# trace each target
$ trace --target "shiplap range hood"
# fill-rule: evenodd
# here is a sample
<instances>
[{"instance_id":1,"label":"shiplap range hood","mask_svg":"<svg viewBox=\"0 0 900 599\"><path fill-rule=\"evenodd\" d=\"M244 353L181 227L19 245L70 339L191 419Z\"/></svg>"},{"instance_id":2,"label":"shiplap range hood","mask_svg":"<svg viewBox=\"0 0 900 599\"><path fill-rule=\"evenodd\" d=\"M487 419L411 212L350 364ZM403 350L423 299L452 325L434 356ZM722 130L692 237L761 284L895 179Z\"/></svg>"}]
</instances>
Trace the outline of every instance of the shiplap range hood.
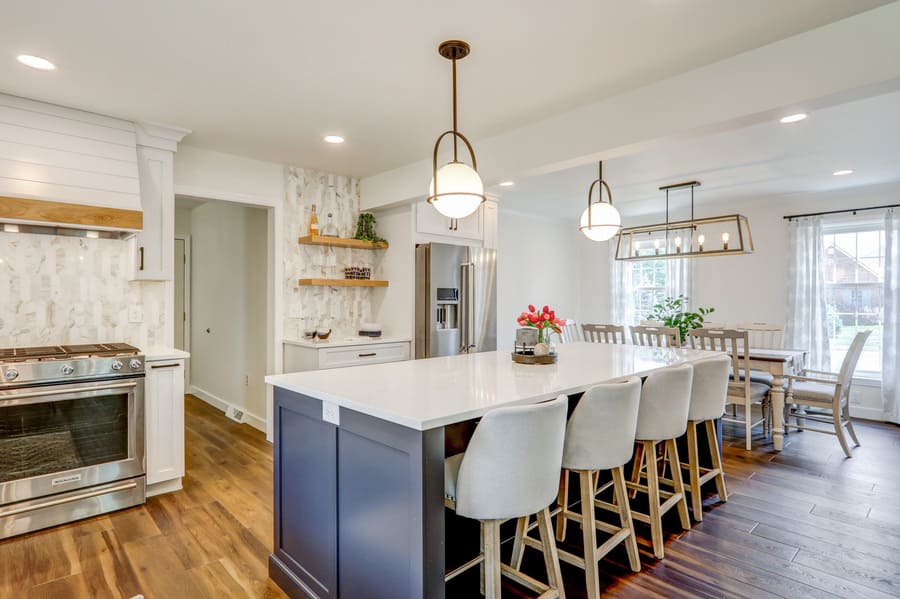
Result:
<instances>
[{"instance_id":1,"label":"shiplap range hood","mask_svg":"<svg viewBox=\"0 0 900 599\"><path fill-rule=\"evenodd\" d=\"M0 93L0 229L8 231L28 231L46 233L85 235L91 237L127 237L143 229L141 186L138 159L138 126L131 122Z\"/></svg>"}]
</instances>

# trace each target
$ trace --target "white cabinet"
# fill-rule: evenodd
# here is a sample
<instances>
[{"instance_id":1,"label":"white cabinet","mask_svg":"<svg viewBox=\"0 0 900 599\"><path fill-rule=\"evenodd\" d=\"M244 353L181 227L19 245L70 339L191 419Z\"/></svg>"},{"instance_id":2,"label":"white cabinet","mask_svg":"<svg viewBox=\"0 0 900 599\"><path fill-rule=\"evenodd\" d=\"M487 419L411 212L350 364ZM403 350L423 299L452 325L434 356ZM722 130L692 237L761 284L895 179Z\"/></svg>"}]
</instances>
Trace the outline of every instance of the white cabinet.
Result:
<instances>
[{"instance_id":1,"label":"white cabinet","mask_svg":"<svg viewBox=\"0 0 900 599\"><path fill-rule=\"evenodd\" d=\"M133 273L132 280L173 280L174 199L173 152L151 147L138 146L137 150L143 215L143 229L132 239L133 265Z\"/></svg>"},{"instance_id":2,"label":"white cabinet","mask_svg":"<svg viewBox=\"0 0 900 599\"><path fill-rule=\"evenodd\" d=\"M332 346L325 342L319 343L301 341L284 343L284 372L294 372L325 369L410 360L410 344L408 339L386 339L382 341L338 342Z\"/></svg>"},{"instance_id":3,"label":"white cabinet","mask_svg":"<svg viewBox=\"0 0 900 599\"><path fill-rule=\"evenodd\" d=\"M148 495L154 494L151 485L158 485L157 493L181 488L181 479L185 474L184 457L184 359L166 359L154 360L148 359L146 363L145 392L145 438L146 482L148 486Z\"/></svg>"},{"instance_id":4,"label":"white cabinet","mask_svg":"<svg viewBox=\"0 0 900 599\"><path fill-rule=\"evenodd\" d=\"M498 209L497 202L489 199L482 205L483 239L483 247L487 249L497 249Z\"/></svg>"},{"instance_id":5,"label":"white cabinet","mask_svg":"<svg viewBox=\"0 0 900 599\"><path fill-rule=\"evenodd\" d=\"M483 205L470 216L460 219L451 219L439 213L433 206L426 202L421 202L416 207L416 229L418 233L470 240L481 240L483 236Z\"/></svg>"}]
</instances>

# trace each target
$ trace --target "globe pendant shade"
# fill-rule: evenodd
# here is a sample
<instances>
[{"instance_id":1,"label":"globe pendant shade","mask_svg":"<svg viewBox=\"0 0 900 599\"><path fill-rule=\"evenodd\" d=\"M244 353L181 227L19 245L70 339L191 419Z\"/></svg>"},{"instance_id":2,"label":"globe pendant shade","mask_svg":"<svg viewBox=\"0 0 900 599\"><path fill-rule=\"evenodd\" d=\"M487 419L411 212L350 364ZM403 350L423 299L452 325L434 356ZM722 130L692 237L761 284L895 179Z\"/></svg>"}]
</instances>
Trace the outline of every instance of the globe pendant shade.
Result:
<instances>
[{"instance_id":1,"label":"globe pendant shade","mask_svg":"<svg viewBox=\"0 0 900 599\"><path fill-rule=\"evenodd\" d=\"M431 181L429 188L429 196L433 198L431 202L435 209L446 217L459 219L466 217L475 212L483 201L483 183L476 170L461 162L450 162L437 170L437 188L435 188L435 177Z\"/></svg>"},{"instance_id":2,"label":"globe pendant shade","mask_svg":"<svg viewBox=\"0 0 900 599\"><path fill-rule=\"evenodd\" d=\"M580 222L581 230L586 237L594 241L607 241L617 234L621 227L621 218L619 212L612 204L606 202L592 203L589 208L586 208L581 217Z\"/></svg>"}]
</instances>

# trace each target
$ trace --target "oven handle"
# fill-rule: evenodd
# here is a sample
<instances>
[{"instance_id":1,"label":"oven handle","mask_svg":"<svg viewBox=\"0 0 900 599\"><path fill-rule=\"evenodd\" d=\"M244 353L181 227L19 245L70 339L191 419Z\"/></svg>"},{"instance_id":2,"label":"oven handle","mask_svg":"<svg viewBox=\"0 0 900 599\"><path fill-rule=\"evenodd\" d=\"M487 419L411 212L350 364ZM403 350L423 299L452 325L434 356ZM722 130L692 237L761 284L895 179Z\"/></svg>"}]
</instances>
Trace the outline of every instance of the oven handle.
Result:
<instances>
[{"instance_id":1,"label":"oven handle","mask_svg":"<svg viewBox=\"0 0 900 599\"><path fill-rule=\"evenodd\" d=\"M51 389L18 394L7 396L0 396L0 402L4 401L60 395L70 393L79 393L136 387L137 383L131 382L129 383L122 383L89 387L68 388L62 389L58 387Z\"/></svg>"},{"instance_id":2,"label":"oven handle","mask_svg":"<svg viewBox=\"0 0 900 599\"><path fill-rule=\"evenodd\" d=\"M7 517L30 511L36 510L99 496L115 492L130 490L137 486L136 482L131 481L126 483L112 487L107 487L100 489L78 494L78 495L55 499L46 501L39 504L33 504L23 507L15 508L8 510L0 510L0 517Z\"/></svg>"}]
</instances>

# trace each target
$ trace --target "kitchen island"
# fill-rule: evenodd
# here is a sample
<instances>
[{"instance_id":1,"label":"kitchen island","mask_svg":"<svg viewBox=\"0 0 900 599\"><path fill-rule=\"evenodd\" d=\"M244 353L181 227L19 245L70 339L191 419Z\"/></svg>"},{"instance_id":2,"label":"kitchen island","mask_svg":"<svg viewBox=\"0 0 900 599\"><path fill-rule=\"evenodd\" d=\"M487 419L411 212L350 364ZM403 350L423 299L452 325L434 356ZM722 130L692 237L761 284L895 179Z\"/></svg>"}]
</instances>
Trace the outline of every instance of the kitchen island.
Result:
<instances>
[{"instance_id":1,"label":"kitchen island","mask_svg":"<svg viewBox=\"0 0 900 599\"><path fill-rule=\"evenodd\" d=\"M267 376L266 382L274 386L274 465L275 551L270 557L270 576L293 597L444 597L445 539L443 492L445 434L452 426L478 418L494 408L540 402L561 395L578 396L592 385L631 375L642 376L661 368L692 362L713 355L706 351L602 344L576 343L560 346L558 364L540 366L513 364L507 352L490 352L357 367Z\"/></svg>"}]
</instances>

